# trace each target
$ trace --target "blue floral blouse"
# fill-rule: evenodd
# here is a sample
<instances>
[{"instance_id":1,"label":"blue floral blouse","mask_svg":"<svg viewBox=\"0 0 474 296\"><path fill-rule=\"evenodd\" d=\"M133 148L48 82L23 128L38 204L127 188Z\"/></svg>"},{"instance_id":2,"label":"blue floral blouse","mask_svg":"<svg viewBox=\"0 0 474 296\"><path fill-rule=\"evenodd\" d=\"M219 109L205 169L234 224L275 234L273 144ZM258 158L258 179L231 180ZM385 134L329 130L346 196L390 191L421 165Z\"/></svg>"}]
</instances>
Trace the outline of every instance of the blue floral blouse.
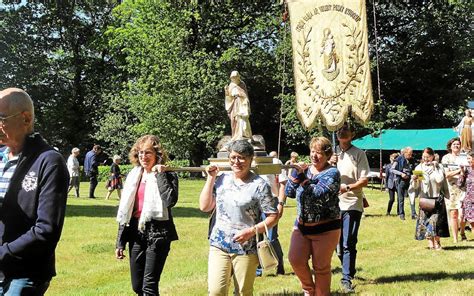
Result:
<instances>
[{"instance_id":1,"label":"blue floral blouse","mask_svg":"<svg viewBox=\"0 0 474 296\"><path fill-rule=\"evenodd\" d=\"M285 189L285 195L291 198L296 198L297 202L297 209L298 217L305 223L311 223L340 218L339 198L338 198L340 187L340 174L336 167L331 167L314 176L308 168L304 173L298 174L296 170L292 170L292 174L287 183Z\"/></svg>"},{"instance_id":2,"label":"blue floral blouse","mask_svg":"<svg viewBox=\"0 0 474 296\"><path fill-rule=\"evenodd\" d=\"M211 231L209 239L210 245L218 248L226 252L240 255L249 254L256 254L256 243L255 236L243 244L233 241L233 237L241 230L251 227L260 222L261 213L278 213L277 207L278 199L272 196L270 187L263 178L253 173L248 182L244 184L237 184L234 180L233 173L225 173L218 177L214 186L214 195L216 202L216 222Z\"/></svg>"}]
</instances>

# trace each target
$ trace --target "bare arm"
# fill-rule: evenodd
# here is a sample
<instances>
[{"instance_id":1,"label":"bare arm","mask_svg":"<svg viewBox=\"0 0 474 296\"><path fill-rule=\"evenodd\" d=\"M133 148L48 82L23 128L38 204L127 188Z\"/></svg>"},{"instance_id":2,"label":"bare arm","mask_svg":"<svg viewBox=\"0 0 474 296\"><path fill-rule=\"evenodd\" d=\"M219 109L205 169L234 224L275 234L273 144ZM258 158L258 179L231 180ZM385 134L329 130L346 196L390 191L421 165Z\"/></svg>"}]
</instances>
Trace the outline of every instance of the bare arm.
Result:
<instances>
[{"instance_id":1,"label":"bare arm","mask_svg":"<svg viewBox=\"0 0 474 296\"><path fill-rule=\"evenodd\" d=\"M348 191L346 187L349 186L350 190L350 191L360 189L367 186L368 184L368 178L366 177L362 177L354 183L350 184L341 184L340 192L343 193L347 192Z\"/></svg>"},{"instance_id":2,"label":"bare arm","mask_svg":"<svg viewBox=\"0 0 474 296\"><path fill-rule=\"evenodd\" d=\"M279 203L277 207L279 215L279 218L281 218L283 214L284 208L284 204L286 203L285 186L287 182L288 181L283 181L285 182L280 182L279 192L278 195L278 199Z\"/></svg>"},{"instance_id":3,"label":"bare arm","mask_svg":"<svg viewBox=\"0 0 474 296\"><path fill-rule=\"evenodd\" d=\"M199 205L200 210L204 212L209 212L214 209L215 205L215 200L213 196L213 189L217 175L218 171L219 171L217 166L213 165L206 167L207 177L207 179L205 184L200 194Z\"/></svg>"}]
</instances>

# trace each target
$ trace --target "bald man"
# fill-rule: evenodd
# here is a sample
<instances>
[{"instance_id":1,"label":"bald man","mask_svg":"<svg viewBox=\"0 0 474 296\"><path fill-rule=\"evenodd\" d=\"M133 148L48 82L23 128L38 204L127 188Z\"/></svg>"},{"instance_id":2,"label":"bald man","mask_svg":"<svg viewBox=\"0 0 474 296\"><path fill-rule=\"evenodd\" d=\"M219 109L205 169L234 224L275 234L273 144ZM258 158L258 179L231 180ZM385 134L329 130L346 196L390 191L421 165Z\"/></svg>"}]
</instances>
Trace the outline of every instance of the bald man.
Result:
<instances>
[{"instance_id":1,"label":"bald man","mask_svg":"<svg viewBox=\"0 0 474 296\"><path fill-rule=\"evenodd\" d=\"M6 150L0 155L0 295L43 295L49 286L50 279L56 275L55 268L55 249L60 237L64 219L69 176L65 162L62 156L50 146L44 140L38 133L34 133L34 110L33 103L30 97L25 91L15 88L11 88L0 91L0 144L6 146Z\"/></svg>"}]
</instances>

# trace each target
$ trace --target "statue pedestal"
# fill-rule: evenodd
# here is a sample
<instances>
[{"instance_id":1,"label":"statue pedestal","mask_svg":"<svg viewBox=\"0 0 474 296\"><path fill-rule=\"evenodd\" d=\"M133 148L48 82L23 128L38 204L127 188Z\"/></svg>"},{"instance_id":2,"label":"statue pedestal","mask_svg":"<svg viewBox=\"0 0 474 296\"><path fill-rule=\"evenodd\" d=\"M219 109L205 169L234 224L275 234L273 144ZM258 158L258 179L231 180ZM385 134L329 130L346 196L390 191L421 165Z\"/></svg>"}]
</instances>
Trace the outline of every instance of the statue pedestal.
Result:
<instances>
[{"instance_id":1,"label":"statue pedestal","mask_svg":"<svg viewBox=\"0 0 474 296\"><path fill-rule=\"evenodd\" d=\"M248 140L252 145L254 149L255 153L255 156L266 156L267 154L266 152L265 141L262 135L254 135L253 134L252 139L248 139ZM216 147L218 151L217 156L219 158L224 157L228 157L228 153L227 148L231 141L231 136L227 135L223 137L222 137L220 141L218 142L217 147Z\"/></svg>"},{"instance_id":2,"label":"statue pedestal","mask_svg":"<svg viewBox=\"0 0 474 296\"><path fill-rule=\"evenodd\" d=\"M279 165L273 165L273 157L269 156L268 155L265 149L265 142L263 136L259 135L253 135L251 140L250 138L251 143L254 148L254 158L252 162L252 167L258 168L256 173L260 174L264 173L269 174L278 174L281 169ZM230 168L229 159L229 151L227 151L228 144L230 143L231 136L224 136L219 142L217 146L218 151L216 157L208 159L209 163L217 165L222 168Z\"/></svg>"}]
</instances>

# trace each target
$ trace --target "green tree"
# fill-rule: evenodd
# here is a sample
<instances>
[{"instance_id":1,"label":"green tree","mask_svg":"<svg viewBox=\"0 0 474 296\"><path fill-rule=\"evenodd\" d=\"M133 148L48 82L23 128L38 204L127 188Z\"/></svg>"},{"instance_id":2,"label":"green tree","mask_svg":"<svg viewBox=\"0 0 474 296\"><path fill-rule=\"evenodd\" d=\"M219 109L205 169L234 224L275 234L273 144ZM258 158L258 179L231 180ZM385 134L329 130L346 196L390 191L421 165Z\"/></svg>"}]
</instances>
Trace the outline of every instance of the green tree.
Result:
<instances>
[{"instance_id":1,"label":"green tree","mask_svg":"<svg viewBox=\"0 0 474 296\"><path fill-rule=\"evenodd\" d=\"M376 5L376 11L379 55L381 100L374 116L375 122L383 122L382 128L398 127L402 123L404 128L423 128L448 127L458 123L457 113L466 106L466 102L472 95L472 83L469 79L472 75L472 51L471 47L473 18L472 3L464 2L450 4L442 1L427 2L410 1L405 3L399 2L384 2ZM371 52L374 59L375 41L373 19L370 17L371 33ZM368 6L368 15L372 15L372 6ZM397 116L392 116L395 108L398 108ZM396 119L398 115L401 120L397 125ZM374 87L376 75L373 71Z\"/></svg>"},{"instance_id":2,"label":"green tree","mask_svg":"<svg viewBox=\"0 0 474 296\"><path fill-rule=\"evenodd\" d=\"M138 136L147 133L153 133L161 136L165 146L170 152L180 158L189 159L193 165L198 165L215 150L215 144L225 133L230 134L229 124L224 107L224 86L229 83L230 70L239 70L248 87L252 110L251 121L254 134L270 135L270 129L276 139L277 107L273 100L279 85L273 82L272 77L275 67L272 57L272 50L275 46L276 31L278 27L273 16L280 6L266 3L243 5L231 1L218 4L193 2L182 4L174 4L168 1L125 1L113 11L117 22L108 31L109 45L114 55L114 59L126 79L119 92L109 94L114 105L99 124L100 129L96 136L118 147L131 142ZM127 115L121 114L126 109Z\"/></svg>"},{"instance_id":3,"label":"green tree","mask_svg":"<svg viewBox=\"0 0 474 296\"><path fill-rule=\"evenodd\" d=\"M90 132L101 113L102 92L114 85L103 79L113 73L115 67L109 62L102 34L110 20L112 4L94 5L85 1L60 2L39 2L33 1L20 4L4 4L0 8L0 84L2 88L13 86L25 89L33 98L36 110L36 127L51 143L64 150L73 146L82 146L95 141L91 136Z\"/></svg>"}]
</instances>

